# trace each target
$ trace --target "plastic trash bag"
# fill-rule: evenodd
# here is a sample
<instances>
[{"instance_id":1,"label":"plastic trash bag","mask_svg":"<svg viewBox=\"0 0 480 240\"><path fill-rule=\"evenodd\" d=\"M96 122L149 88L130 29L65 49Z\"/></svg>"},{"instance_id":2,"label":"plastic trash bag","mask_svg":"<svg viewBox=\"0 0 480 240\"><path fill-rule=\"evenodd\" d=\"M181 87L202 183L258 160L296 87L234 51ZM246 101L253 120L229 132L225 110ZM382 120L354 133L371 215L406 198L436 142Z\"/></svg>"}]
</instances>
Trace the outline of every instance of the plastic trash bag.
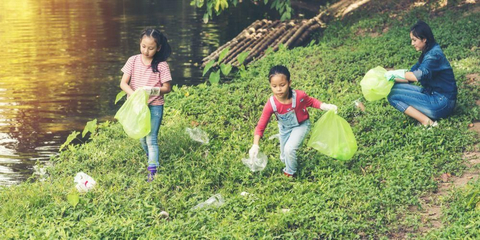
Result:
<instances>
[{"instance_id":1,"label":"plastic trash bag","mask_svg":"<svg viewBox=\"0 0 480 240\"><path fill-rule=\"evenodd\" d=\"M149 97L147 93L142 89L137 89L125 102L120 109L116 113L115 117L122 125L124 130L128 136L135 139L139 139L146 136L150 132L151 128L151 120L150 111L147 102Z\"/></svg>"},{"instance_id":2,"label":"plastic trash bag","mask_svg":"<svg viewBox=\"0 0 480 240\"><path fill-rule=\"evenodd\" d=\"M199 142L203 144L207 144L209 143L209 139L207 133L198 128L192 128L194 129L188 128L186 128L186 131L189 135L192 140Z\"/></svg>"},{"instance_id":3,"label":"plastic trash bag","mask_svg":"<svg viewBox=\"0 0 480 240\"><path fill-rule=\"evenodd\" d=\"M225 202L223 198L220 194L216 194L212 196L204 202L200 203L191 209L193 210L200 209L208 207L218 207L222 206Z\"/></svg>"},{"instance_id":4,"label":"plastic trash bag","mask_svg":"<svg viewBox=\"0 0 480 240\"><path fill-rule=\"evenodd\" d=\"M382 67L378 66L378 67L371 69L367 72L363 78L360 83L364 97L369 101L375 101L387 97L391 90L394 84L394 82L386 79L385 74L387 71Z\"/></svg>"},{"instance_id":5,"label":"plastic trash bag","mask_svg":"<svg viewBox=\"0 0 480 240\"><path fill-rule=\"evenodd\" d=\"M330 157L341 160L348 160L352 158L357 149L357 144L351 128L347 121L346 121L341 117L336 114L333 110L329 110L316 122L312 131L312 135L307 144L308 146L313 148Z\"/></svg>"},{"instance_id":6,"label":"plastic trash bag","mask_svg":"<svg viewBox=\"0 0 480 240\"><path fill-rule=\"evenodd\" d=\"M258 152L257 156L254 158L246 158L242 159L242 162L248 167L249 167L252 172L261 171L266 167L268 160L267 156L263 153L262 152Z\"/></svg>"},{"instance_id":7,"label":"plastic trash bag","mask_svg":"<svg viewBox=\"0 0 480 240\"><path fill-rule=\"evenodd\" d=\"M96 183L96 181L91 177L83 172L80 172L75 176L74 181L76 184L77 182L76 187L79 192L87 192L95 187Z\"/></svg>"}]
</instances>

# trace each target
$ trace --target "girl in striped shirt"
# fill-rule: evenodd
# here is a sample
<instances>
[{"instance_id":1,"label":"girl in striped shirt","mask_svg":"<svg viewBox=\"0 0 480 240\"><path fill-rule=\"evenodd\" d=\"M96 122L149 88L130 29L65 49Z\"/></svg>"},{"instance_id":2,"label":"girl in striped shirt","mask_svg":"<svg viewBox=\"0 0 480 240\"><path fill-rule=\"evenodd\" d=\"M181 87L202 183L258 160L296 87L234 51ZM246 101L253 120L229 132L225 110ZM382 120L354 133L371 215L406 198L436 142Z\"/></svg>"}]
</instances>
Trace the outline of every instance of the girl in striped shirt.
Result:
<instances>
[{"instance_id":1,"label":"girl in striped shirt","mask_svg":"<svg viewBox=\"0 0 480 240\"><path fill-rule=\"evenodd\" d=\"M159 31L152 28L148 28L141 33L140 38L140 54L130 57L122 69L123 75L120 85L121 89L129 95L139 88L145 90L150 96L148 102L151 115L151 130L149 134L140 140L141 144L147 155L148 159L148 182L152 181L157 171L159 164L159 148L157 140L160 126L162 121L164 100L164 95L171 91L171 75L169 67L166 61L171 53L171 48L165 36Z\"/></svg>"}]
</instances>

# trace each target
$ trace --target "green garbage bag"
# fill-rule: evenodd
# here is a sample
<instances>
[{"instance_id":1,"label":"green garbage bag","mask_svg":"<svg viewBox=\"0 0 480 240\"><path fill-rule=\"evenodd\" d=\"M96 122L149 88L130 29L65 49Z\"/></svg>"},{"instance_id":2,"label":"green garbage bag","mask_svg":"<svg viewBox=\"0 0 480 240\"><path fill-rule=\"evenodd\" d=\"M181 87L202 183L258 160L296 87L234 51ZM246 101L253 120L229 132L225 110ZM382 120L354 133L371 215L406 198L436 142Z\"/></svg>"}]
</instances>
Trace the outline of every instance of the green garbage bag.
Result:
<instances>
[{"instance_id":1,"label":"green garbage bag","mask_svg":"<svg viewBox=\"0 0 480 240\"><path fill-rule=\"evenodd\" d=\"M135 139L139 139L145 136L149 133L151 129L151 125L150 121L151 117L147 102L149 97L148 93L142 89L137 89L125 102L120 109L116 112L115 118L120 122L128 136Z\"/></svg>"},{"instance_id":2,"label":"green garbage bag","mask_svg":"<svg viewBox=\"0 0 480 240\"><path fill-rule=\"evenodd\" d=\"M369 70L361 81L360 83L364 97L369 101L375 101L387 97L391 90L394 84L394 81L389 81L385 76L386 70L382 67L379 66Z\"/></svg>"},{"instance_id":3,"label":"green garbage bag","mask_svg":"<svg viewBox=\"0 0 480 240\"><path fill-rule=\"evenodd\" d=\"M351 128L347 121L336 114L333 110L328 110L315 124L312 133L307 145L330 157L341 160L348 160L352 158L357 149L357 144Z\"/></svg>"}]
</instances>

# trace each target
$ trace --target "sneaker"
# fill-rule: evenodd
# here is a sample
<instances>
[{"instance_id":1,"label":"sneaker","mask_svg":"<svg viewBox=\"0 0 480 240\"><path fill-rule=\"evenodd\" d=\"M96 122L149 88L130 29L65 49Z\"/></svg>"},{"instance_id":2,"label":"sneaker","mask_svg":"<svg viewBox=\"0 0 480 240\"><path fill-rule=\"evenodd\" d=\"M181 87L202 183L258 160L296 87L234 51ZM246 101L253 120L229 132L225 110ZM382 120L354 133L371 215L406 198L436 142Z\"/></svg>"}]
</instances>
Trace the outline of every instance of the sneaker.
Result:
<instances>
[{"instance_id":1,"label":"sneaker","mask_svg":"<svg viewBox=\"0 0 480 240\"><path fill-rule=\"evenodd\" d=\"M147 169L149 172L147 178L147 182L152 182L154 180L156 173L157 172L156 167L148 167Z\"/></svg>"},{"instance_id":2,"label":"sneaker","mask_svg":"<svg viewBox=\"0 0 480 240\"><path fill-rule=\"evenodd\" d=\"M283 173L284 175L289 178L293 178L294 176L294 175L284 172Z\"/></svg>"}]
</instances>

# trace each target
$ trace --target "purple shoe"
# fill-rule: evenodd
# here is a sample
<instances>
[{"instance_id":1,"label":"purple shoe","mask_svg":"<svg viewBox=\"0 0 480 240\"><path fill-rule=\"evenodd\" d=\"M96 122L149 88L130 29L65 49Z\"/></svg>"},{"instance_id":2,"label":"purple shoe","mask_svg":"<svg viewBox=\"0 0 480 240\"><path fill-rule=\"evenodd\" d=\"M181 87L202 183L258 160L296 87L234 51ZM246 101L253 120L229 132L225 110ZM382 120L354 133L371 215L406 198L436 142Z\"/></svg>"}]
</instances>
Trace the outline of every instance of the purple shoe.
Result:
<instances>
[{"instance_id":1,"label":"purple shoe","mask_svg":"<svg viewBox=\"0 0 480 240\"><path fill-rule=\"evenodd\" d=\"M157 168L155 167L148 167L147 170L149 171L147 179L147 182L152 182L154 179L157 172Z\"/></svg>"}]
</instances>

